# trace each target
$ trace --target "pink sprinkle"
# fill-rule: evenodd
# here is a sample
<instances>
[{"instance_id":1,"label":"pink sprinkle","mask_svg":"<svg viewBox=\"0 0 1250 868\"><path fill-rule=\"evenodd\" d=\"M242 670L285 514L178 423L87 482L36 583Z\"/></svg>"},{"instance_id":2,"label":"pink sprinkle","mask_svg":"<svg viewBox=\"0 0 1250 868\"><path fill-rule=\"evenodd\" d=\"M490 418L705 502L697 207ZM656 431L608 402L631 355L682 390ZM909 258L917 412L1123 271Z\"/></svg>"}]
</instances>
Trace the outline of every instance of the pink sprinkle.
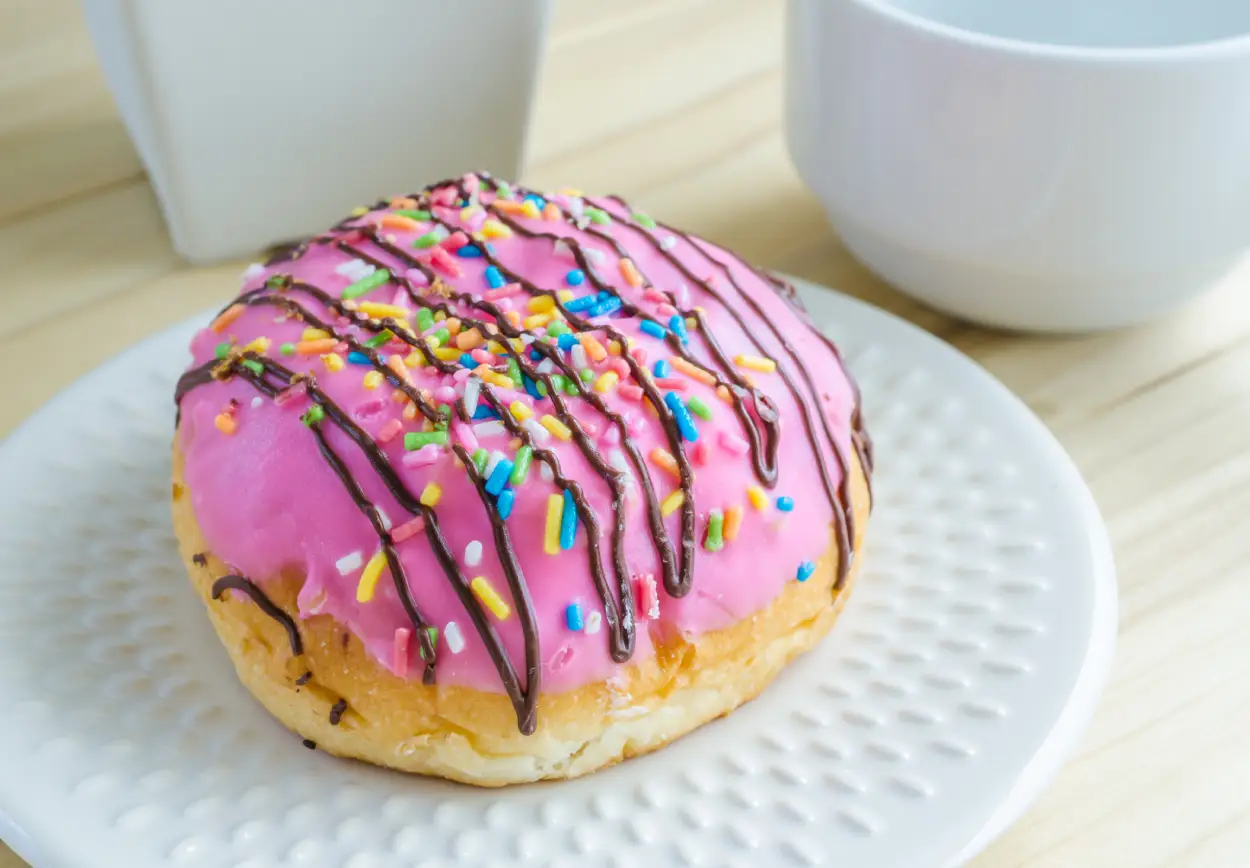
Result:
<instances>
[{"instance_id":1,"label":"pink sprinkle","mask_svg":"<svg viewBox=\"0 0 1250 868\"><path fill-rule=\"evenodd\" d=\"M418 516L409 521L392 529L390 533L392 541L397 544L406 540L422 532L425 527L425 521L422 516Z\"/></svg>"},{"instance_id":2,"label":"pink sprinkle","mask_svg":"<svg viewBox=\"0 0 1250 868\"><path fill-rule=\"evenodd\" d=\"M458 278L463 276L463 272L455 258L442 247L432 247L429 252L429 258L432 265L437 269L454 278Z\"/></svg>"},{"instance_id":3,"label":"pink sprinkle","mask_svg":"<svg viewBox=\"0 0 1250 868\"><path fill-rule=\"evenodd\" d=\"M471 427L458 420L452 423L452 431L456 438L468 451L473 452L478 448L479 444L478 440Z\"/></svg>"},{"instance_id":4,"label":"pink sprinkle","mask_svg":"<svg viewBox=\"0 0 1250 868\"><path fill-rule=\"evenodd\" d=\"M493 355L483 348L479 347L472 350L470 353L471 358L480 363L489 365L493 363L494 359Z\"/></svg>"},{"instance_id":5,"label":"pink sprinkle","mask_svg":"<svg viewBox=\"0 0 1250 868\"><path fill-rule=\"evenodd\" d=\"M624 378L629 377L631 372L628 364L623 358L617 357L613 357L607 365L607 368L617 373L619 377Z\"/></svg>"},{"instance_id":6,"label":"pink sprinkle","mask_svg":"<svg viewBox=\"0 0 1250 868\"><path fill-rule=\"evenodd\" d=\"M414 286L424 287L429 285L429 280L425 273L419 269L415 268L410 268L405 272L405 276Z\"/></svg>"},{"instance_id":7,"label":"pink sprinkle","mask_svg":"<svg viewBox=\"0 0 1250 868\"><path fill-rule=\"evenodd\" d=\"M605 444L610 446L614 446L620 444L620 431L617 425L613 424L605 425L602 439Z\"/></svg>"},{"instance_id":8,"label":"pink sprinkle","mask_svg":"<svg viewBox=\"0 0 1250 868\"><path fill-rule=\"evenodd\" d=\"M459 368L452 373L453 380L458 383L468 379L473 373L472 369L464 368ZM431 367L428 370L434 371L437 375L437 370Z\"/></svg>"},{"instance_id":9,"label":"pink sprinkle","mask_svg":"<svg viewBox=\"0 0 1250 868\"><path fill-rule=\"evenodd\" d=\"M409 350L409 346L405 341L398 337L395 337L389 341L384 347L394 353L405 353Z\"/></svg>"},{"instance_id":10,"label":"pink sprinkle","mask_svg":"<svg viewBox=\"0 0 1250 868\"><path fill-rule=\"evenodd\" d=\"M498 198L496 193L493 191L488 189L479 191L478 200L480 205L487 206L494 202Z\"/></svg>"},{"instance_id":11,"label":"pink sprinkle","mask_svg":"<svg viewBox=\"0 0 1250 868\"><path fill-rule=\"evenodd\" d=\"M627 427L631 435L638 436L645 428L647 423L646 422L642 415L637 415L630 419L629 419Z\"/></svg>"},{"instance_id":12,"label":"pink sprinkle","mask_svg":"<svg viewBox=\"0 0 1250 868\"><path fill-rule=\"evenodd\" d=\"M409 468L427 466L438 461L441 455L441 451L440 447L434 444L429 444L415 451L405 453L402 459L404 466Z\"/></svg>"},{"instance_id":13,"label":"pink sprinkle","mask_svg":"<svg viewBox=\"0 0 1250 868\"><path fill-rule=\"evenodd\" d=\"M401 286L394 295L391 303L396 306L407 308L408 295L406 289Z\"/></svg>"},{"instance_id":14,"label":"pink sprinkle","mask_svg":"<svg viewBox=\"0 0 1250 868\"><path fill-rule=\"evenodd\" d=\"M347 354L350 350L350 346L345 342L342 341L335 345L332 351L338 354Z\"/></svg>"},{"instance_id":15,"label":"pink sprinkle","mask_svg":"<svg viewBox=\"0 0 1250 868\"><path fill-rule=\"evenodd\" d=\"M689 385L687 380L678 378L662 378L655 381L657 387L667 390L678 391L686 391Z\"/></svg>"},{"instance_id":16,"label":"pink sprinkle","mask_svg":"<svg viewBox=\"0 0 1250 868\"><path fill-rule=\"evenodd\" d=\"M636 590L639 606L639 616L654 619L659 618L659 599L654 575L649 573L644 575L636 577Z\"/></svg>"},{"instance_id":17,"label":"pink sprinkle","mask_svg":"<svg viewBox=\"0 0 1250 868\"><path fill-rule=\"evenodd\" d=\"M403 422L399 419L392 419L383 425L379 433L377 438L379 442L385 444L394 439L403 428Z\"/></svg>"},{"instance_id":18,"label":"pink sprinkle","mask_svg":"<svg viewBox=\"0 0 1250 868\"><path fill-rule=\"evenodd\" d=\"M721 447L732 454L741 455L746 453L749 447L746 441L731 432L727 430L721 430L718 435L718 442Z\"/></svg>"},{"instance_id":19,"label":"pink sprinkle","mask_svg":"<svg viewBox=\"0 0 1250 868\"><path fill-rule=\"evenodd\" d=\"M648 287L643 294L643 298L646 300L658 303L665 303L669 300L666 295L658 289L654 287Z\"/></svg>"},{"instance_id":20,"label":"pink sprinkle","mask_svg":"<svg viewBox=\"0 0 1250 868\"><path fill-rule=\"evenodd\" d=\"M706 439L701 439L693 445L690 451L691 458L694 464L699 465L706 465L708 460L708 453L709 451Z\"/></svg>"},{"instance_id":21,"label":"pink sprinkle","mask_svg":"<svg viewBox=\"0 0 1250 868\"><path fill-rule=\"evenodd\" d=\"M496 303L497 307L502 311L508 311L513 309L513 301L509 298L498 299Z\"/></svg>"},{"instance_id":22,"label":"pink sprinkle","mask_svg":"<svg viewBox=\"0 0 1250 868\"><path fill-rule=\"evenodd\" d=\"M580 425L588 437L595 437L598 433L598 426L589 420L581 420Z\"/></svg>"},{"instance_id":23,"label":"pink sprinkle","mask_svg":"<svg viewBox=\"0 0 1250 868\"><path fill-rule=\"evenodd\" d=\"M423 368L424 374L427 378L436 379L442 376L442 374L436 366L432 365L428 365Z\"/></svg>"},{"instance_id":24,"label":"pink sprinkle","mask_svg":"<svg viewBox=\"0 0 1250 868\"><path fill-rule=\"evenodd\" d=\"M636 346L629 349L629 354L640 364L645 364L647 356L647 353L645 348L641 346Z\"/></svg>"},{"instance_id":25,"label":"pink sprinkle","mask_svg":"<svg viewBox=\"0 0 1250 868\"><path fill-rule=\"evenodd\" d=\"M454 402L457 396L455 389L450 386L441 386L434 391L434 397L439 401L443 403L450 403Z\"/></svg>"},{"instance_id":26,"label":"pink sprinkle","mask_svg":"<svg viewBox=\"0 0 1250 868\"><path fill-rule=\"evenodd\" d=\"M438 188L431 193L430 198L431 202L436 205L449 206L454 205L457 199L457 191L453 186L448 185L443 187Z\"/></svg>"},{"instance_id":27,"label":"pink sprinkle","mask_svg":"<svg viewBox=\"0 0 1250 868\"><path fill-rule=\"evenodd\" d=\"M466 234L462 231L456 231L441 242L441 246L448 251L455 251L468 244L469 240Z\"/></svg>"},{"instance_id":28,"label":"pink sprinkle","mask_svg":"<svg viewBox=\"0 0 1250 868\"><path fill-rule=\"evenodd\" d=\"M285 389L280 392L275 396L274 401L275 405L282 406L295 401L305 396L306 392L305 382L301 380L293 386Z\"/></svg>"},{"instance_id":29,"label":"pink sprinkle","mask_svg":"<svg viewBox=\"0 0 1250 868\"><path fill-rule=\"evenodd\" d=\"M397 628L394 637L394 648L393 669L396 675L402 678L407 676L409 664L409 647L411 636L411 630L407 628Z\"/></svg>"},{"instance_id":30,"label":"pink sprinkle","mask_svg":"<svg viewBox=\"0 0 1250 868\"><path fill-rule=\"evenodd\" d=\"M638 401L642 399L644 393L641 387L630 383L621 383L617 388L617 392L623 397L629 400Z\"/></svg>"},{"instance_id":31,"label":"pink sprinkle","mask_svg":"<svg viewBox=\"0 0 1250 868\"><path fill-rule=\"evenodd\" d=\"M486 291L482 296L483 300L493 301L515 295L521 291L521 287L519 283L509 283L500 287Z\"/></svg>"},{"instance_id":32,"label":"pink sprinkle","mask_svg":"<svg viewBox=\"0 0 1250 868\"><path fill-rule=\"evenodd\" d=\"M471 197L477 193L480 187L480 179L476 174L468 173L463 176L462 183L464 189L468 197Z\"/></svg>"},{"instance_id":33,"label":"pink sprinkle","mask_svg":"<svg viewBox=\"0 0 1250 868\"><path fill-rule=\"evenodd\" d=\"M675 315L678 313L677 309L670 304L665 303L658 305L657 312L662 316L667 318Z\"/></svg>"}]
</instances>

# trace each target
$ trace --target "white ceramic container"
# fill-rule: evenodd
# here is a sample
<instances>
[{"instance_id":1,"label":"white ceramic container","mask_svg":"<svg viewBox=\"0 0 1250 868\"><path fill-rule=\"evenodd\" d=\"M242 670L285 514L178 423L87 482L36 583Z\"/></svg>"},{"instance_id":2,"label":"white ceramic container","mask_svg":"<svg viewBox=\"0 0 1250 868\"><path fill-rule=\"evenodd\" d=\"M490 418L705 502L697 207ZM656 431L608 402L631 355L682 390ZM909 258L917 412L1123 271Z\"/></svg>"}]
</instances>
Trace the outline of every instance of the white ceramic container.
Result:
<instances>
[{"instance_id":1,"label":"white ceramic container","mask_svg":"<svg viewBox=\"0 0 1250 868\"><path fill-rule=\"evenodd\" d=\"M85 14L98 57L126 125L151 178L179 253L196 262L248 254L263 246L317 232L356 205L470 170L487 170L512 178L518 174L551 0L218 0L196 3L161 0L84 0Z\"/></svg>"},{"instance_id":2,"label":"white ceramic container","mask_svg":"<svg viewBox=\"0 0 1250 868\"><path fill-rule=\"evenodd\" d=\"M1250 155L1250 3L1234 0L791 0L788 21L787 126L790 151L804 180L821 199L847 247L875 272L907 293L958 316L988 324L1030 330L1086 330L1120 326L1151 318L1208 288L1239 259L1250 239Z\"/></svg>"}]
</instances>

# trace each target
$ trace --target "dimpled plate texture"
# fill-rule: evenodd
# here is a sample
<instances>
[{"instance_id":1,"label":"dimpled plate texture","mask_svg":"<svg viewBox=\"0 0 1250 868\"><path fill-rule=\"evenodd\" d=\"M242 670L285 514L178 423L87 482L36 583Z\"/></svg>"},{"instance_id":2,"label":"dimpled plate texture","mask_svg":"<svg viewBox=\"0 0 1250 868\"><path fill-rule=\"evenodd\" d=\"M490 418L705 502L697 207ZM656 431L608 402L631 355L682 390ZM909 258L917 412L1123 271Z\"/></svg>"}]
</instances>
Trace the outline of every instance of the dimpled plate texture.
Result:
<instances>
[{"instance_id":1,"label":"dimpled plate texture","mask_svg":"<svg viewBox=\"0 0 1250 868\"><path fill-rule=\"evenodd\" d=\"M816 321L839 340L860 382L879 467L864 573L834 633L751 704L662 751L574 782L485 791L397 774L307 750L254 703L234 675L176 556L168 509L172 391L194 323L175 328L123 354L57 397L0 448L0 835L38 867L274 866L591 866L732 865L943 866L968 858L1013 820L1054 772L1091 712L1109 666L1115 626L1114 574L1105 531L1078 473L1042 425L996 381L945 344L878 310L810 285L801 292Z\"/></svg>"}]
</instances>

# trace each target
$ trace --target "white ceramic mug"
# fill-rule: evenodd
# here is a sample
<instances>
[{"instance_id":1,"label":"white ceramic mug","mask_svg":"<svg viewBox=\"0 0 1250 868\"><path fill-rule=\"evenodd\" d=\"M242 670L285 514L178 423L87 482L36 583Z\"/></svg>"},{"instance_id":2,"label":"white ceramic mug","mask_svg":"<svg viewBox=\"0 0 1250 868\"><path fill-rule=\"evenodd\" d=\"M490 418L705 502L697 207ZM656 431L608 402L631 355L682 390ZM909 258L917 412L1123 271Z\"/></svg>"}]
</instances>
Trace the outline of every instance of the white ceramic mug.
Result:
<instances>
[{"instance_id":1,"label":"white ceramic mug","mask_svg":"<svg viewBox=\"0 0 1250 868\"><path fill-rule=\"evenodd\" d=\"M790 0L788 29L787 134L793 160L853 254L884 279L932 306L985 324L1031 330L1089 330L1125 325L1153 317L1209 287L1240 258L1250 238L1250 0Z\"/></svg>"}]
</instances>

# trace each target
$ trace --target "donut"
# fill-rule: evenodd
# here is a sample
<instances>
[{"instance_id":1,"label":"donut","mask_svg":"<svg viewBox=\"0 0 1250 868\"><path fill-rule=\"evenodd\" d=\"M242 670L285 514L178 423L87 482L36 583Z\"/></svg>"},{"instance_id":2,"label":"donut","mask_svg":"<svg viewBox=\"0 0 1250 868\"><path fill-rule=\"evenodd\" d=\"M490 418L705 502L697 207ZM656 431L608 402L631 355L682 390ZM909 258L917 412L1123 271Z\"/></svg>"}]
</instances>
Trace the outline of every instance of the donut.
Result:
<instances>
[{"instance_id":1,"label":"donut","mask_svg":"<svg viewBox=\"0 0 1250 868\"><path fill-rule=\"evenodd\" d=\"M790 285L708 241L667 226L617 197L535 192L481 172L357 209L330 229L247 268L240 291L190 342L192 361L176 384L172 519L188 574L244 686L307 747L399 770L490 786L579 776L669 743L758 695L785 666L830 631L855 579L871 505L872 448L856 388L832 342L813 326Z\"/></svg>"}]
</instances>

